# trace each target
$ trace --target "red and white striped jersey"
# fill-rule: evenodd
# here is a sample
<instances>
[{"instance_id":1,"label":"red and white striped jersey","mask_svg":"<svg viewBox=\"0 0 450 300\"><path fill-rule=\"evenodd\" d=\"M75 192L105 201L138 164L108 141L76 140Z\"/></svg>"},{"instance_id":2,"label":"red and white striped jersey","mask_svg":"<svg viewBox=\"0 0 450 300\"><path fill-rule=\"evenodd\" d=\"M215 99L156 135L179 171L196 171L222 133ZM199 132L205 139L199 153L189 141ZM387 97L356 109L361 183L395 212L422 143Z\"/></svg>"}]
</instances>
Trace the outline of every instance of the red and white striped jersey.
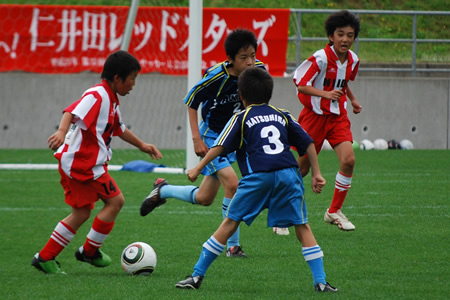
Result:
<instances>
[{"instance_id":1,"label":"red and white striped jersey","mask_svg":"<svg viewBox=\"0 0 450 300\"><path fill-rule=\"evenodd\" d=\"M298 97L301 103L312 110L317 114L321 115L334 114L338 115L346 113L347 100L346 91L349 80L355 80L358 70L360 60L353 51L349 50L347 60L343 63L341 63L334 50L333 46L327 45L325 48L317 51L309 58L302 63L295 71L293 79L296 86L312 86L318 89L328 91L336 89L342 90L344 93L338 101L332 101L325 98L298 93Z\"/></svg>"},{"instance_id":2,"label":"red and white striped jersey","mask_svg":"<svg viewBox=\"0 0 450 300\"><path fill-rule=\"evenodd\" d=\"M70 112L74 116L73 123L66 136L64 144L56 151L55 156L59 161L64 172L70 177L80 181L84 181L98 178L106 172L107 162L111 159L112 155L110 144L112 137L123 134L126 128L122 120L119 108L119 99L104 79L101 84L96 85L85 91L81 98L66 108L63 112Z\"/></svg>"}]
</instances>

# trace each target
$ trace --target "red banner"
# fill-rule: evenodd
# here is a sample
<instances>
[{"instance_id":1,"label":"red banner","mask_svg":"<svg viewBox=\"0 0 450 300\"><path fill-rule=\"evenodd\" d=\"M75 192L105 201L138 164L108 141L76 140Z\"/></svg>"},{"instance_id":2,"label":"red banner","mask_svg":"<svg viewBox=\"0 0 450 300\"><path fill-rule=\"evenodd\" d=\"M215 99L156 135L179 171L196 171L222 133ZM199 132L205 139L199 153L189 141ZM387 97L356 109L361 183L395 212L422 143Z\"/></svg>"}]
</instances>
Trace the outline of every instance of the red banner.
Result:
<instances>
[{"instance_id":1,"label":"red banner","mask_svg":"<svg viewBox=\"0 0 450 300\"><path fill-rule=\"evenodd\" d=\"M119 49L122 39L128 13L128 7L116 6L68 6L46 5L0 5L0 72L13 71L23 71L41 73L73 73L85 71L101 72L103 64L108 54ZM289 9L248 9L226 8L203 8L202 69L227 59L223 44L228 32L237 28L247 28L254 32L258 40L257 58L265 63L272 75L281 77L286 69L286 53L288 37ZM186 75L188 62L189 7L139 7L128 51L140 60L142 73L155 72L177 75Z\"/></svg>"}]
</instances>

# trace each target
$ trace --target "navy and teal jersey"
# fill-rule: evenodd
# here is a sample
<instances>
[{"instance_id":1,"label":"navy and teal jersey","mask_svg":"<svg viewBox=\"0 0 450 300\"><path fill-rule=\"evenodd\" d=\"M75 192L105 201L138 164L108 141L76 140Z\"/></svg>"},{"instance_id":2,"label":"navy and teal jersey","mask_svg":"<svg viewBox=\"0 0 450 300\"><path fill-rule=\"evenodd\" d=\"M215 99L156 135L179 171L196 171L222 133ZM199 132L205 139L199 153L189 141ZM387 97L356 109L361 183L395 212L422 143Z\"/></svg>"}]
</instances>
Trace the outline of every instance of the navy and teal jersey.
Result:
<instances>
[{"instance_id":1,"label":"navy and teal jersey","mask_svg":"<svg viewBox=\"0 0 450 300\"><path fill-rule=\"evenodd\" d=\"M201 106L202 123L199 125L201 134L209 137L216 138L233 114L239 112L244 108L239 96L237 89L237 83L238 77L231 75L226 68L230 66L229 61L225 61L208 68L205 72L202 79L190 90L184 99L184 103L189 107L196 110ZM265 68L262 62L256 60L255 66Z\"/></svg>"},{"instance_id":2,"label":"navy and teal jersey","mask_svg":"<svg viewBox=\"0 0 450 300\"><path fill-rule=\"evenodd\" d=\"M312 143L312 139L303 129L296 120L287 110L283 110L267 104L249 105L245 110L234 115L228 122L212 146L224 146L223 156L236 150L237 160L242 176L258 172L269 172L292 167L298 167L297 162L291 150L291 146L296 147L299 155L304 155L308 146Z\"/></svg>"}]
</instances>

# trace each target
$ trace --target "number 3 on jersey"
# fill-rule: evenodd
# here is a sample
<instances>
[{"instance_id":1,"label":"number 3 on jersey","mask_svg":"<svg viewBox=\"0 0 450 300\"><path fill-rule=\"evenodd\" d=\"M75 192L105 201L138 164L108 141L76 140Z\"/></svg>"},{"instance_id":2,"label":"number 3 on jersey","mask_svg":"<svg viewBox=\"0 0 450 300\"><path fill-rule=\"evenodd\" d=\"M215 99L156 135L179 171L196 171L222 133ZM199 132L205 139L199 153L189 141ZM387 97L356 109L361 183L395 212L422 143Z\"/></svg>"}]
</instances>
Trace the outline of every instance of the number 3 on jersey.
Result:
<instances>
[{"instance_id":1,"label":"number 3 on jersey","mask_svg":"<svg viewBox=\"0 0 450 300\"><path fill-rule=\"evenodd\" d=\"M270 145L265 145L264 144L263 149L266 154L270 154L272 155L281 153L283 151L284 147L283 143L280 140L280 133L277 127L271 125L266 127L265 127L260 131L261 138L267 138Z\"/></svg>"}]
</instances>

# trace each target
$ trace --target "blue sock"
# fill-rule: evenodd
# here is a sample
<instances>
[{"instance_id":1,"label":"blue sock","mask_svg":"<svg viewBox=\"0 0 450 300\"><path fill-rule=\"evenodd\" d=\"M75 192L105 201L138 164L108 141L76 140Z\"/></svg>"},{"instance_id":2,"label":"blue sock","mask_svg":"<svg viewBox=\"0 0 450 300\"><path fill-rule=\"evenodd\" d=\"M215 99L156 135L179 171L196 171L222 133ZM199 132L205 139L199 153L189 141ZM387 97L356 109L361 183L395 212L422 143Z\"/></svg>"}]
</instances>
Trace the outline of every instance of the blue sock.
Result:
<instances>
[{"instance_id":1,"label":"blue sock","mask_svg":"<svg viewBox=\"0 0 450 300\"><path fill-rule=\"evenodd\" d=\"M326 285L326 275L324 270L323 261L323 253L319 245L311 247L303 247L302 249L303 255L309 266L312 273L313 279L313 286L320 282Z\"/></svg>"},{"instance_id":2,"label":"blue sock","mask_svg":"<svg viewBox=\"0 0 450 300\"><path fill-rule=\"evenodd\" d=\"M207 270L214 260L224 251L225 245L219 243L212 235L203 245L202 252L198 261L194 267L194 271L192 275L193 277L200 276L204 277Z\"/></svg>"},{"instance_id":3,"label":"blue sock","mask_svg":"<svg viewBox=\"0 0 450 300\"><path fill-rule=\"evenodd\" d=\"M239 246L240 232L239 226L238 228L232 236L228 239L227 244L227 248L229 248L233 246ZM231 199L229 198L225 198L223 199L222 212L223 218L225 218L227 214L228 207L231 201Z\"/></svg>"},{"instance_id":4,"label":"blue sock","mask_svg":"<svg viewBox=\"0 0 450 300\"><path fill-rule=\"evenodd\" d=\"M160 192L160 197L163 198L173 198L181 200L187 202L195 204L195 195L199 187L195 186L181 186L169 185L165 185L161 187Z\"/></svg>"}]
</instances>

